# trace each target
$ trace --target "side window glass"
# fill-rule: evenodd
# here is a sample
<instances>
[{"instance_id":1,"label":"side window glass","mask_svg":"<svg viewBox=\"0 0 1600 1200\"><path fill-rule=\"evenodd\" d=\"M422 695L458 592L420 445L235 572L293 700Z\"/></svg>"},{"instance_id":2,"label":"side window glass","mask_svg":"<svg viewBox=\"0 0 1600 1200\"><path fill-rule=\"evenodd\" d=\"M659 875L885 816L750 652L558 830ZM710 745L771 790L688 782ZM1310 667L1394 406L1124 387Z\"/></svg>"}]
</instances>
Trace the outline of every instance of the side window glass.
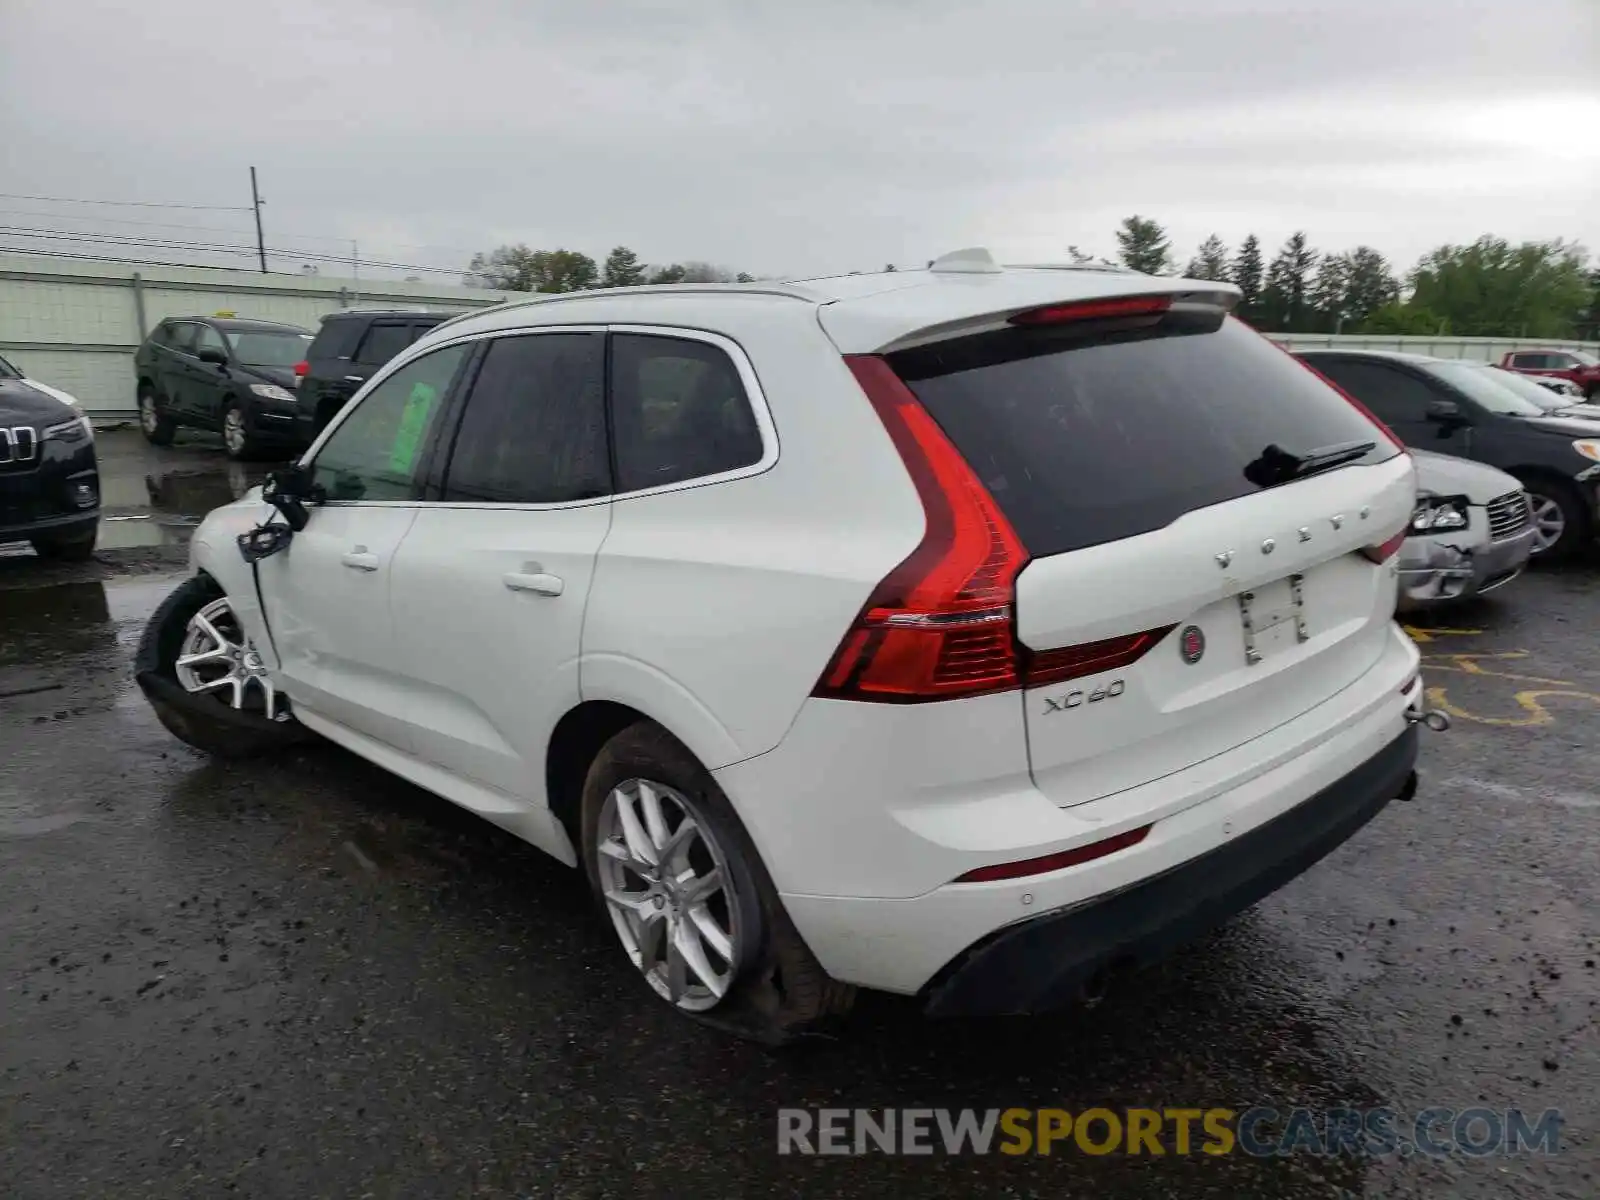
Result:
<instances>
[{"instance_id":1,"label":"side window glass","mask_svg":"<svg viewBox=\"0 0 1600 1200\"><path fill-rule=\"evenodd\" d=\"M610 494L604 408L604 335L600 333L550 333L492 339L467 399L447 474L443 500L458 502L521 503L557 503Z\"/></svg>"},{"instance_id":2,"label":"side window glass","mask_svg":"<svg viewBox=\"0 0 1600 1200\"><path fill-rule=\"evenodd\" d=\"M356 356L356 361L364 365L379 366L387 362L409 345L411 340L409 324L387 323L374 323L369 329Z\"/></svg>"},{"instance_id":3,"label":"side window glass","mask_svg":"<svg viewBox=\"0 0 1600 1200\"><path fill-rule=\"evenodd\" d=\"M191 353L193 348L193 339L196 328L195 324L179 322L169 326L164 344L169 348L186 353Z\"/></svg>"},{"instance_id":4,"label":"side window glass","mask_svg":"<svg viewBox=\"0 0 1600 1200\"><path fill-rule=\"evenodd\" d=\"M365 396L322 446L313 463L314 482L326 489L329 500L395 501L416 499L418 492L416 477L421 451L436 420L445 395L469 348L466 344L447 347L405 365Z\"/></svg>"},{"instance_id":5,"label":"side window glass","mask_svg":"<svg viewBox=\"0 0 1600 1200\"><path fill-rule=\"evenodd\" d=\"M195 327L197 331L194 344L193 351L197 354L203 351L210 350L226 355L227 348L221 334L215 329L209 326L200 325Z\"/></svg>"},{"instance_id":6,"label":"side window glass","mask_svg":"<svg viewBox=\"0 0 1600 1200\"><path fill-rule=\"evenodd\" d=\"M760 462L763 444L749 400L734 363L721 348L699 340L642 334L613 335L612 400L619 491L634 491L722 473Z\"/></svg>"},{"instance_id":7,"label":"side window glass","mask_svg":"<svg viewBox=\"0 0 1600 1200\"><path fill-rule=\"evenodd\" d=\"M1386 365L1367 362L1341 361L1319 362L1315 366L1366 406L1383 422L1392 425L1426 421L1427 404L1436 397L1426 385Z\"/></svg>"}]
</instances>

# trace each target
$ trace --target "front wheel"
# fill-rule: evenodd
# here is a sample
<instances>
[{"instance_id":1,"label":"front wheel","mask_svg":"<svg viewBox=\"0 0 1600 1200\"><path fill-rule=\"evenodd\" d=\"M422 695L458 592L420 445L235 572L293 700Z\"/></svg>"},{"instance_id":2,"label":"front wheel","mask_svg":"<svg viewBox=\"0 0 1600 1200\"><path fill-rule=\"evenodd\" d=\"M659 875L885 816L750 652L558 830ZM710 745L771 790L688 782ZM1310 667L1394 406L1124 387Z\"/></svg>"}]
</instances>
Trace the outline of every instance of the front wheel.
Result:
<instances>
[{"instance_id":1,"label":"front wheel","mask_svg":"<svg viewBox=\"0 0 1600 1200\"><path fill-rule=\"evenodd\" d=\"M1536 532L1532 554L1541 561L1557 562L1570 560L1584 548L1591 536L1590 517L1581 497L1575 488L1561 481L1541 479L1525 481L1531 517Z\"/></svg>"},{"instance_id":2,"label":"front wheel","mask_svg":"<svg viewBox=\"0 0 1600 1200\"><path fill-rule=\"evenodd\" d=\"M655 995L681 1012L753 1040L777 1045L847 1010L855 990L828 977L792 925L747 833L711 775L676 739L652 722L639 722L611 738L591 766L583 793L581 846L587 872L598 903L631 962Z\"/></svg>"},{"instance_id":3,"label":"front wheel","mask_svg":"<svg viewBox=\"0 0 1600 1200\"><path fill-rule=\"evenodd\" d=\"M243 461L253 457L258 448L249 430L248 415L238 398L230 398L225 401L222 422L222 437L225 451L229 457L237 461Z\"/></svg>"},{"instance_id":4,"label":"front wheel","mask_svg":"<svg viewBox=\"0 0 1600 1200\"><path fill-rule=\"evenodd\" d=\"M283 748L308 740L310 734L292 718L286 697L277 689L256 649L240 626L227 595L208 577L197 576L183 583L158 607L146 627L136 657L136 677L162 724L181 740L202 751L225 757L239 757Z\"/></svg>"}]
</instances>

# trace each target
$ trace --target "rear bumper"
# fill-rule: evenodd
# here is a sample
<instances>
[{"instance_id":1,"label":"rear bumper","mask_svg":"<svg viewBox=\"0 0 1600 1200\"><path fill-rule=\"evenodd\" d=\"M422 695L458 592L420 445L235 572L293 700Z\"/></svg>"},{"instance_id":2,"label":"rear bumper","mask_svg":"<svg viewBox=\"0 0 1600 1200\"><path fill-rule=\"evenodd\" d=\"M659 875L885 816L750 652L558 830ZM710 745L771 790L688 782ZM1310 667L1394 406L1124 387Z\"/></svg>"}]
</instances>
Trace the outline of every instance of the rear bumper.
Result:
<instances>
[{"instance_id":1,"label":"rear bumper","mask_svg":"<svg viewBox=\"0 0 1600 1200\"><path fill-rule=\"evenodd\" d=\"M1239 837L1168 872L1110 896L1007 927L958 956L922 990L921 996L930 1015L1029 1013L1057 1008L1080 996L1087 985L1108 969L1137 965L1156 959L1272 893L1335 849L1412 784L1418 734L1412 725L1375 755L1298 806Z\"/></svg>"}]
</instances>

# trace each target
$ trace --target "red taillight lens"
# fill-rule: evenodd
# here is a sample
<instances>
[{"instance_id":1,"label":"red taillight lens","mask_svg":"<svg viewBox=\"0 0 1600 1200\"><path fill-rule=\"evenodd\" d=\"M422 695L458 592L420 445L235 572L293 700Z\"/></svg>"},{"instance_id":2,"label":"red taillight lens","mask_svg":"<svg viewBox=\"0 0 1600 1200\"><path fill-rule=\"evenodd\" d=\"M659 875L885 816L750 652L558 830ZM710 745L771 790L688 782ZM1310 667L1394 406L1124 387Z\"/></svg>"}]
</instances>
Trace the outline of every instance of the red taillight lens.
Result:
<instances>
[{"instance_id":1,"label":"red taillight lens","mask_svg":"<svg viewBox=\"0 0 1600 1200\"><path fill-rule=\"evenodd\" d=\"M308 361L301 361L294 364L293 368L293 372L297 379L302 379L309 373L310 366Z\"/></svg>"},{"instance_id":2,"label":"red taillight lens","mask_svg":"<svg viewBox=\"0 0 1600 1200\"><path fill-rule=\"evenodd\" d=\"M1382 563L1386 561L1399 551L1407 535L1406 531L1402 530L1379 545L1364 547L1361 553L1375 563Z\"/></svg>"},{"instance_id":3,"label":"red taillight lens","mask_svg":"<svg viewBox=\"0 0 1600 1200\"><path fill-rule=\"evenodd\" d=\"M1050 685L1131 665L1165 637L1175 626L1169 625L1157 629L1064 648L1027 653L1025 669L1025 684L1030 687Z\"/></svg>"},{"instance_id":4,"label":"red taillight lens","mask_svg":"<svg viewBox=\"0 0 1600 1200\"><path fill-rule=\"evenodd\" d=\"M1153 826L1145 825L1091 844L1053 854L1031 859L979 868L964 874L952 882L958 883L972 883L1004 880L1051 872L1103 857L1142 842Z\"/></svg>"},{"instance_id":5,"label":"red taillight lens","mask_svg":"<svg viewBox=\"0 0 1600 1200\"><path fill-rule=\"evenodd\" d=\"M1014 325L1045 325L1097 319L1165 314L1170 309L1172 301L1171 296L1137 296L1103 299L1054 305L1021 312L1008 319Z\"/></svg>"},{"instance_id":6,"label":"red taillight lens","mask_svg":"<svg viewBox=\"0 0 1600 1200\"><path fill-rule=\"evenodd\" d=\"M818 683L814 694L838 698L908 703L982 694L1020 686L1012 619L1012 585L1028 554L1002 512L941 429L882 357L852 355L845 360L888 431L918 491L927 519L922 543L877 586Z\"/></svg>"}]
</instances>

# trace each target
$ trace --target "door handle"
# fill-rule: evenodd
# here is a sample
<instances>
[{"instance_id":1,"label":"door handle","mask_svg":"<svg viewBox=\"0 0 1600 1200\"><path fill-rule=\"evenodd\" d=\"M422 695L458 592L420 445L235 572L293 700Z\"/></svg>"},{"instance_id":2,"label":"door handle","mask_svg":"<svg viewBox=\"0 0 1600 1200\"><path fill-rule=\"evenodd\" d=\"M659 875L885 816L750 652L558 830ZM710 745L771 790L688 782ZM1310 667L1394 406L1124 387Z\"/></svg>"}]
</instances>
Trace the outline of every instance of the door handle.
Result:
<instances>
[{"instance_id":1,"label":"door handle","mask_svg":"<svg viewBox=\"0 0 1600 1200\"><path fill-rule=\"evenodd\" d=\"M365 377L358 375L348 375L344 377L344 382L361 383L365 381Z\"/></svg>"},{"instance_id":2,"label":"door handle","mask_svg":"<svg viewBox=\"0 0 1600 1200\"><path fill-rule=\"evenodd\" d=\"M564 581L558 576L547 573L531 573L511 572L503 575L503 583L509 590L529 592L540 595L553 597L561 595L564 590Z\"/></svg>"},{"instance_id":3,"label":"door handle","mask_svg":"<svg viewBox=\"0 0 1600 1200\"><path fill-rule=\"evenodd\" d=\"M379 569L380 563L378 556L370 552L363 546L358 546L341 556L341 563L348 567L365 572L374 572Z\"/></svg>"}]
</instances>

